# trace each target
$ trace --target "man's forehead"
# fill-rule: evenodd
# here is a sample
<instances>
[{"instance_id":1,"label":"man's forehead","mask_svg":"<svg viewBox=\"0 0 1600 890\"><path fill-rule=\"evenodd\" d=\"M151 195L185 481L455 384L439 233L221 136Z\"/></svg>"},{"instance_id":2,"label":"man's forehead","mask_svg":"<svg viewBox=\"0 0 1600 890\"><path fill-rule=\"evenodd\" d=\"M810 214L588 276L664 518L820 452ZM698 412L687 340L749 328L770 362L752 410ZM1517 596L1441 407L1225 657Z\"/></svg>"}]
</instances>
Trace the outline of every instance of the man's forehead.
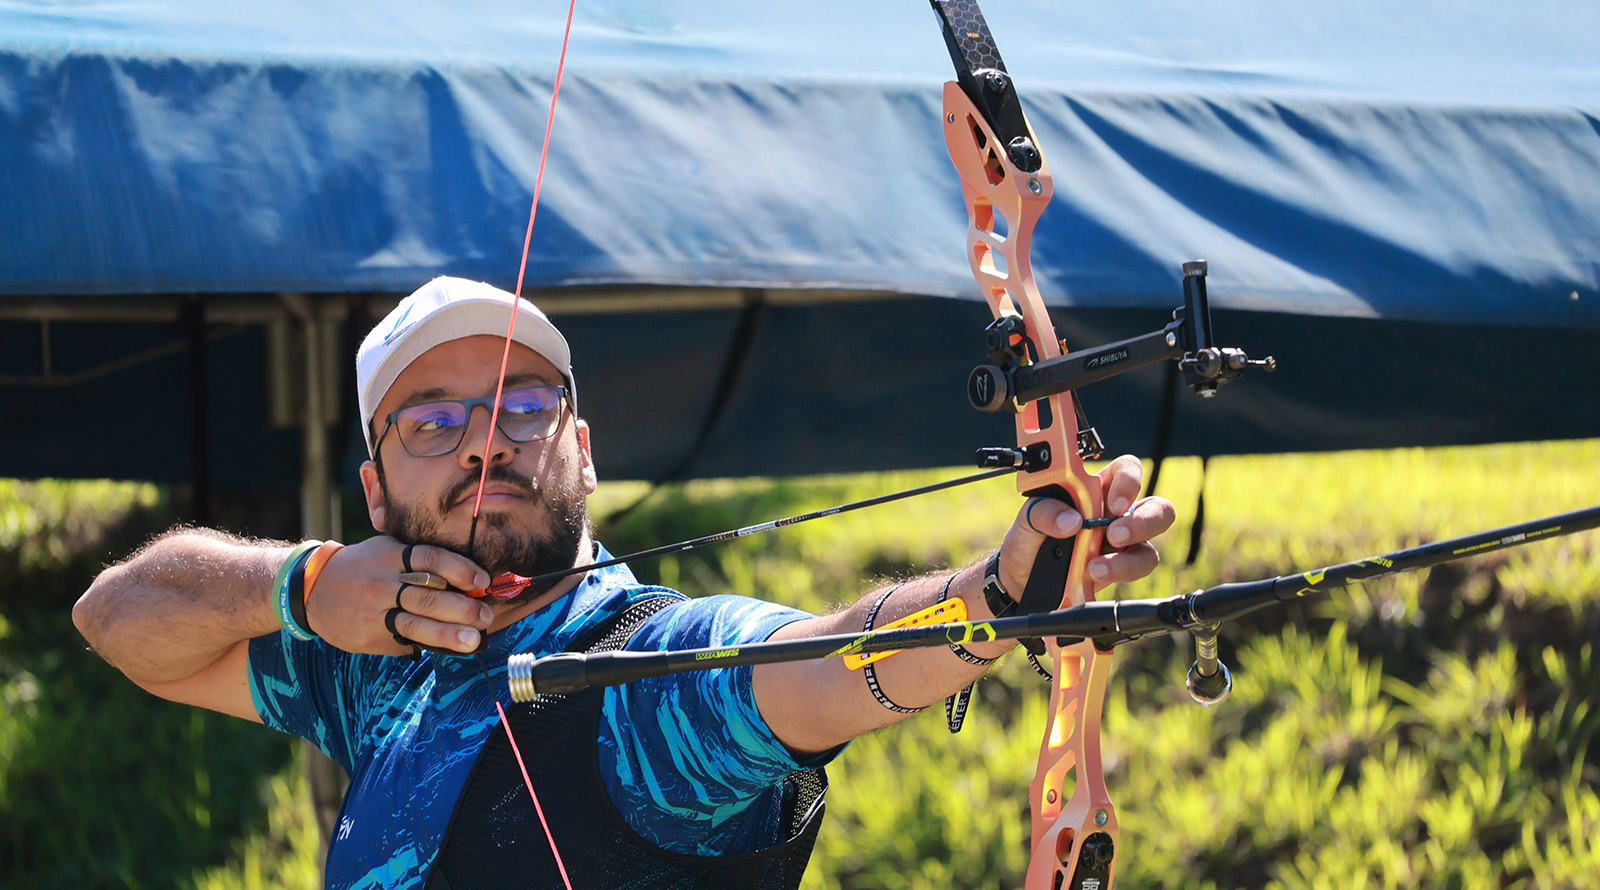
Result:
<instances>
[{"instance_id":1,"label":"man's forehead","mask_svg":"<svg viewBox=\"0 0 1600 890\"><path fill-rule=\"evenodd\" d=\"M411 392L401 398L400 406L433 400L457 398L473 398L489 395L493 387L488 388L481 392L436 386L428 386ZM528 372L514 373L508 372L504 381L504 388L508 390L519 387L542 384L559 385L558 380L553 380L547 375L537 372Z\"/></svg>"}]
</instances>

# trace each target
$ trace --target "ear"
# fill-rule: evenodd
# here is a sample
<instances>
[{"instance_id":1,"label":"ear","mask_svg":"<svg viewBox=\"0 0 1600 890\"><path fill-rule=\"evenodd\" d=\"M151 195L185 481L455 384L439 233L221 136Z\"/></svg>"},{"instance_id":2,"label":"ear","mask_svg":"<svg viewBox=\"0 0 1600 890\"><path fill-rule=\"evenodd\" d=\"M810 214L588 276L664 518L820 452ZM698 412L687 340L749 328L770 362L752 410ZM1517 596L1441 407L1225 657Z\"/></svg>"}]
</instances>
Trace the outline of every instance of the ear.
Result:
<instances>
[{"instance_id":1,"label":"ear","mask_svg":"<svg viewBox=\"0 0 1600 890\"><path fill-rule=\"evenodd\" d=\"M378 476L375 462L369 459L360 466L359 473L372 526L377 532L386 532L386 498Z\"/></svg>"},{"instance_id":2,"label":"ear","mask_svg":"<svg viewBox=\"0 0 1600 890\"><path fill-rule=\"evenodd\" d=\"M578 418L575 422L575 429L580 458L580 474L585 493L592 494L596 491L598 483L597 475L592 457L590 428L586 421Z\"/></svg>"}]
</instances>

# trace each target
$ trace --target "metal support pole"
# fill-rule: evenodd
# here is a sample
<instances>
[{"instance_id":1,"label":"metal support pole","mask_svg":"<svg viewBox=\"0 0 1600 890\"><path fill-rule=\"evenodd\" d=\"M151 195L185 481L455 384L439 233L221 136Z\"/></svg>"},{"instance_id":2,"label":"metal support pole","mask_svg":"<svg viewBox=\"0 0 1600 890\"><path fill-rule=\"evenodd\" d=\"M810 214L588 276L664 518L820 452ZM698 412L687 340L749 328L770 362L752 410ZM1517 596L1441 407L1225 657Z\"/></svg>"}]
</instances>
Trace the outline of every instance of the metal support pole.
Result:
<instances>
[{"instance_id":1,"label":"metal support pole","mask_svg":"<svg viewBox=\"0 0 1600 890\"><path fill-rule=\"evenodd\" d=\"M304 294L283 294L279 295L299 323L304 366L302 407L303 455L301 495L303 537L326 540L339 536L339 497L333 484L328 430L335 417L336 392L329 384L337 382L336 359L330 353L338 348L337 319L323 317L318 305ZM348 780L340 767L308 741L304 742L306 773L321 834L322 849L318 859L325 859L326 849L337 828L336 821Z\"/></svg>"},{"instance_id":2,"label":"metal support pole","mask_svg":"<svg viewBox=\"0 0 1600 890\"><path fill-rule=\"evenodd\" d=\"M211 482L208 402L206 302L200 294L190 294L185 302L182 323L187 344L190 435L189 439L191 500L189 514L191 521L202 527L211 526Z\"/></svg>"}]
</instances>

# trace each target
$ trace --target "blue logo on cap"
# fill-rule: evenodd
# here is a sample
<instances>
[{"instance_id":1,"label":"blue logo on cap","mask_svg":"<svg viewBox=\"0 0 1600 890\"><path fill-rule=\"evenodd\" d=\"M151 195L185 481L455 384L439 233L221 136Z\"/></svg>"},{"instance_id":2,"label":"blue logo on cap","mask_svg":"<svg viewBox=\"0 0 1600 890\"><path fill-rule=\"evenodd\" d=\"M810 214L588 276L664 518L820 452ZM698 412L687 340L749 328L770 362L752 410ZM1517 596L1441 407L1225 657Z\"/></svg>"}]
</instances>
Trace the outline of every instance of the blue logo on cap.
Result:
<instances>
[{"instance_id":1,"label":"blue logo on cap","mask_svg":"<svg viewBox=\"0 0 1600 890\"><path fill-rule=\"evenodd\" d=\"M415 302L406 308L406 309L395 322L391 330L384 338L383 343L386 345L396 337L401 331L404 321L415 307Z\"/></svg>"}]
</instances>

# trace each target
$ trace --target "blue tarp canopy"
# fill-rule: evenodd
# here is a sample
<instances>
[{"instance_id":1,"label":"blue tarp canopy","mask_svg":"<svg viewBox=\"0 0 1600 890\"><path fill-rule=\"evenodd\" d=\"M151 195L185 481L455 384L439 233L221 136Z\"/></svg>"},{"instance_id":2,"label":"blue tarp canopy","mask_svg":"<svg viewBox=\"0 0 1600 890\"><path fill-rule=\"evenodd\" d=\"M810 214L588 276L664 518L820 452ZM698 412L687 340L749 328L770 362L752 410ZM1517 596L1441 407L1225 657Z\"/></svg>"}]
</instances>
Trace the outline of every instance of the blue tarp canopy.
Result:
<instances>
[{"instance_id":1,"label":"blue tarp canopy","mask_svg":"<svg viewBox=\"0 0 1600 890\"><path fill-rule=\"evenodd\" d=\"M1221 410L1183 408L1173 450L1206 453L1600 435L1600 412L1586 390L1600 368L1600 9L1592 0L1346 2L989 0L985 12L1056 180L1056 198L1034 237L1033 267L1071 342L1086 346L1158 328L1179 300L1179 264L1206 257L1220 338L1279 356L1285 372L1225 392ZM527 273L534 293L591 295L561 304L591 409L635 436L639 422L675 433L600 456L614 474L651 476L687 458L691 475L795 470L960 462L963 452L933 435L1004 441L1008 430L968 416L959 393L985 318L964 259L965 210L942 140L940 90L952 71L935 17L922 0L887 3L579 2ZM108 299L198 294L211 320L249 294L360 295L367 310L439 273L514 284L567 7L553 2L125 0L121 2L2 0L0 19L0 308L6 398L44 417L56 412L68 433L0 448L0 474L60 473L76 457L110 475L182 476L172 448L112 459L75 443L71 428L97 401L129 399L130 367L143 367L142 398L181 397L195 364L128 326L95 327ZM211 329L208 364L218 454L257 434L235 390L257 385L265 340ZM1160 377L1154 373L1087 394L1125 433L1122 450L1147 451ZM151 360L63 383L66 368L118 361L119 348ZM741 289L737 300L685 300L698 289ZM860 293L961 299L859 299Z\"/></svg>"}]
</instances>

